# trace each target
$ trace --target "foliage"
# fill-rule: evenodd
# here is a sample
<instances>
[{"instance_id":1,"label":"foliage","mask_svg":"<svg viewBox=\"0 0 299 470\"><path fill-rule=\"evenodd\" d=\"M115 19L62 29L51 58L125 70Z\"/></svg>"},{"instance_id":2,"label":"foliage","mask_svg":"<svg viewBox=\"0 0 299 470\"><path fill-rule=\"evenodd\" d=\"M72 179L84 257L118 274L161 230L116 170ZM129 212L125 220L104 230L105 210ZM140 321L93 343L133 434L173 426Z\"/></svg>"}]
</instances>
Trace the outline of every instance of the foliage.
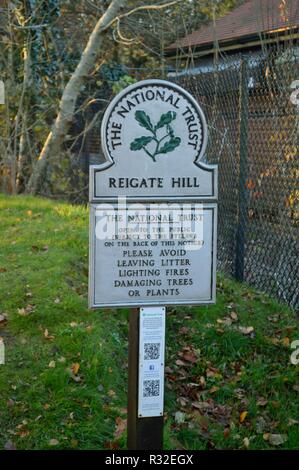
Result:
<instances>
[{"instance_id":1,"label":"foliage","mask_svg":"<svg viewBox=\"0 0 299 470\"><path fill-rule=\"evenodd\" d=\"M123 89L135 83L136 81L137 80L130 76L125 74L126 75L121 76L117 82L112 85L112 90L114 94L120 93Z\"/></svg>"},{"instance_id":2,"label":"foliage","mask_svg":"<svg viewBox=\"0 0 299 470\"><path fill-rule=\"evenodd\" d=\"M0 188L8 192L20 192L24 191L59 109L62 93L79 60L96 21L109 5L109 1L82 1L70 2L66 0L5 1L0 25L3 36L0 54L0 74L6 85L7 106L0 109ZM171 42L197 28L206 20L223 13L236 4L236 0L220 0L211 5L209 1L199 2L195 0L181 3L161 11L140 10L125 18L105 35L101 56L95 62L94 70L86 79L86 83L81 87L72 131L63 144L71 161L87 158L84 147L85 137L93 129L98 128L102 115L100 106L104 109L111 96L137 80L153 77L166 78L167 70L172 67L165 61L165 49ZM48 167L48 172L58 168L60 175L63 167L62 160L58 151L54 157L56 161ZM143 0L127 0L127 11L148 3ZM90 102L98 102L98 118L93 123ZM48 194L51 187L46 177L41 188L41 193ZM173 140L163 148L164 153L179 142ZM58 173L50 177L58 181Z\"/></svg>"},{"instance_id":3,"label":"foliage","mask_svg":"<svg viewBox=\"0 0 299 470\"><path fill-rule=\"evenodd\" d=\"M86 208L38 198L0 196L1 223L0 230L0 334L6 346L6 365L0 365L0 447L23 449L116 449L125 447L125 427L127 396L127 379L128 313L127 309L91 311L87 309L88 212ZM218 275L217 305L188 308L180 307L168 309L167 323L165 449L298 449L299 437L298 390L298 367L290 363L291 342L298 338L298 321L290 310L256 291Z\"/></svg>"}]
</instances>

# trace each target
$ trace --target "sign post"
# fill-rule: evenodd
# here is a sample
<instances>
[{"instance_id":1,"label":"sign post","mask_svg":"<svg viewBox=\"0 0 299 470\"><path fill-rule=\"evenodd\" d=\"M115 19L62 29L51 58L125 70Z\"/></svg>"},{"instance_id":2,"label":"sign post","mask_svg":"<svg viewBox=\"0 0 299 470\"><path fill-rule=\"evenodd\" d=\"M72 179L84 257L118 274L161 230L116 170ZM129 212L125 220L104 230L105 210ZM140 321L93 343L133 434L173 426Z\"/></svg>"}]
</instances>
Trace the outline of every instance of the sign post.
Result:
<instances>
[{"instance_id":1,"label":"sign post","mask_svg":"<svg viewBox=\"0 0 299 470\"><path fill-rule=\"evenodd\" d=\"M113 307L130 307L129 357L128 444L129 449L162 449L163 435L164 370L166 305L198 305L214 303L216 291L217 190L217 166L202 163L207 143L207 126L203 112L191 95L175 84L160 80L144 80L128 87L114 98L107 109L102 122L102 146L107 162L90 167L90 247L89 302L90 308Z\"/></svg>"},{"instance_id":2,"label":"sign post","mask_svg":"<svg viewBox=\"0 0 299 470\"><path fill-rule=\"evenodd\" d=\"M129 319L129 360L128 383L128 449L137 450L145 449L150 450L162 449L163 445L163 426L164 372L165 316L165 307L150 309L149 308L131 309ZM147 392L150 396L148 402L143 395L143 383L147 384ZM144 361L144 351L147 351L147 353ZM161 363L161 355L164 359ZM151 343L154 339L155 343ZM153 392L156 396L152 396Z\"/></svg>"}]
</instances>

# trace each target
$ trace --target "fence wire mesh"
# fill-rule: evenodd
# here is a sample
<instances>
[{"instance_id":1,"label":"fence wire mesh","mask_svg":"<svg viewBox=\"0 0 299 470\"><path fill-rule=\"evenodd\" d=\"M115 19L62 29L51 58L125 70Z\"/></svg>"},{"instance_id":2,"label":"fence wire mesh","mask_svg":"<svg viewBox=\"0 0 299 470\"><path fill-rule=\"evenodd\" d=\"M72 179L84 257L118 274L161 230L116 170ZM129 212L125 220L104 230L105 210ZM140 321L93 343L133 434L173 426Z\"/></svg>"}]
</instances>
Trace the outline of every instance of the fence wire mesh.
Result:
<instances>
[{"instance_id":1,"label":"fence wire mesh","mask_svg":"<svg viewBox=\"0 0 299 470\"><path fill-rule=\"evenodd\" d=\"M172 79L185 88L196 98L203 109L208 121L209 141L206 157L206 162L219 164L219 221L218 262L221 270L264 291L297 309L299 300L299 245L298 238L299 204L298 127L299 105L291 101L292 83L299 78L299 61L294 48L266 59L238 56L222 59L212 67L199 67L184 74L176 75Z\"/></svg>"}]
</instances>

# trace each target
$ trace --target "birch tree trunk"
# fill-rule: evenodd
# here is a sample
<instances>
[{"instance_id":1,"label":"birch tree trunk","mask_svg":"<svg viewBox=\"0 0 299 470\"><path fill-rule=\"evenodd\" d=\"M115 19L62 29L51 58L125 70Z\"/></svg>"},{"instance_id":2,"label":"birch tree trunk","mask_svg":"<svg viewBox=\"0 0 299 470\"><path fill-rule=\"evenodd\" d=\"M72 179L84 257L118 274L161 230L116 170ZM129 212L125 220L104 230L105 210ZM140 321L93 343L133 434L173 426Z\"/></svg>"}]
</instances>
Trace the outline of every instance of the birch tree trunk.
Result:
<instances>
[{"instance_id":1,"label":"birch tree trunk","mask_svg":"<svg viewBox=\"0 0 299 470\"><path fill-rule=\"evenodd\" d=\"M38 190L46 168L47 161L52 154L59 152L62 143L72 123L75 111L76 101L85 79L93 68L101 48L103 40L103 33L109 28L110 24L116 17L120 8L124 5L126 0L112 0L107 10L98 21L90 36L87 44L79 62L75 70L65 88L60 103L60 108L58 114L37 161L34 167L26 188L26 192L36 194Z\"/></svg>"}]
</instances>

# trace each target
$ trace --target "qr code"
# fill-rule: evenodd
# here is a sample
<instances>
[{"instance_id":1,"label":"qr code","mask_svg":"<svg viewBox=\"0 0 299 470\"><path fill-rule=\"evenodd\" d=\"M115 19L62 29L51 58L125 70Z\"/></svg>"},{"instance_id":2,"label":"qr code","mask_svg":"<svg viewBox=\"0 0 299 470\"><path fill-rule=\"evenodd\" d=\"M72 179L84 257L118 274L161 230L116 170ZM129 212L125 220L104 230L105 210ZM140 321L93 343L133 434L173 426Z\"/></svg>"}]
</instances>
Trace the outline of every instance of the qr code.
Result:
<instances>
[{"instance_id":1,"label":"qr code","mask_svg":"<svg viewBox=\"0 0 299 470\"><path fill-rule=\"evenodd\" d=\"M160 392L160 380L144 380L143 383L143 397L155 397L159 396Z\"/></svg>"},{"instance_id":2,"label":"qr code","mask_svg":"<svg viewBox=\"0 0 299 470\"><path fill-rule=\"evenodd\" d=\"M144 360L155 360L159 358L160 356L160 343L144 343Z\"/></svg>"}]
</instances>

